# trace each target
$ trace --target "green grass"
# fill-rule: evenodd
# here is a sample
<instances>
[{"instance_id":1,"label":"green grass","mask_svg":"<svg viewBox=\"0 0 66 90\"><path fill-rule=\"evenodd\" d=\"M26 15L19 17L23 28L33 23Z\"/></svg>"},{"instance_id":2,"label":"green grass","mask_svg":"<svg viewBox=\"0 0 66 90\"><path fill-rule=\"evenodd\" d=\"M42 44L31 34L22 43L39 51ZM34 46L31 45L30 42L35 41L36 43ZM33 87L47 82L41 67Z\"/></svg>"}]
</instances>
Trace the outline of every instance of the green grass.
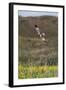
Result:
<instances>
[{"instance_id":1,"label":"green grass","mask_svg":"<svg viewBox=\"0 0 66 90\"><path fill-rule=\"evenodd\" d=\"M19 65L18 68L18 77L19 79L23 79L36 78L46 78L57 77L58 75L58 67L56 66L25 66Z\"/></svg>"}]
</instances>

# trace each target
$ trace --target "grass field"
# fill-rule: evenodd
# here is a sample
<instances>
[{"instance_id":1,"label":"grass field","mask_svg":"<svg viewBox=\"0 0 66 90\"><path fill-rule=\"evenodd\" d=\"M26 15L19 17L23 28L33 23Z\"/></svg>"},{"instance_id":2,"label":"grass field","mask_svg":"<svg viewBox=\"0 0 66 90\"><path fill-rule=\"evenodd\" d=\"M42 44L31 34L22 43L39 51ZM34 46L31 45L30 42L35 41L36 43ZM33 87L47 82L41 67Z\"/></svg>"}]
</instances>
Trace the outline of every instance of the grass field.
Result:
<instances>
[{"instance_id":1,"label":"grass field","mask_svg":"<svg viewBox=\"0 0 66 90\"><path fill-rule=\"evenodd\" d=\"M46 78L57 77L58 76L58 72L56 71L58 71L58 67L56 66L25 66L19 65L18 70L19 74L18 72L18 77L19 79L23 79L36 78Z\"/></svg>"},{"instance_id":2,"label":"grass field","mask_svg":"<svg viewBox=\"0 0 66 90\"><path fill-rule=\"evenodd\" d=\"M52 43L54 39L48 44L48 46L43 43L42 42L40 39L34 38L28 38L20 37L19 40L19 58L18 73L18 78L21 79L37 78L44 78L57 77L58 75L58 64L57 57L57 53L56 49L57 50L55 46L57 46L53 43Z\"/></svg>"}]
</instances>

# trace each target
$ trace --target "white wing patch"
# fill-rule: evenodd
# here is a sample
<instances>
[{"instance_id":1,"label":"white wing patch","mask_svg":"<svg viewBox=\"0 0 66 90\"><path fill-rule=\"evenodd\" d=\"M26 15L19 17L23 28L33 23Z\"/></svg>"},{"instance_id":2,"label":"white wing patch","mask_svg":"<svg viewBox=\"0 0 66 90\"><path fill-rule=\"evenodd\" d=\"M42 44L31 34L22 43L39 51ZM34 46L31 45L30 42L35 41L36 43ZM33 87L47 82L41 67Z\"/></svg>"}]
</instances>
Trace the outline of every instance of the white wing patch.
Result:
<instances>
[{"instance_id":1,"label":"white wing patch","mask_svg":"<svg viewBox=\"0 0 66 90\"><path fill-rule=\"evenodd\" d=\"M38 27L36 28L35 29L37 33L41 39L42 41L46 41L45 37L45 33L40 33L40 29Z\"/></svg>"}]
</instances>

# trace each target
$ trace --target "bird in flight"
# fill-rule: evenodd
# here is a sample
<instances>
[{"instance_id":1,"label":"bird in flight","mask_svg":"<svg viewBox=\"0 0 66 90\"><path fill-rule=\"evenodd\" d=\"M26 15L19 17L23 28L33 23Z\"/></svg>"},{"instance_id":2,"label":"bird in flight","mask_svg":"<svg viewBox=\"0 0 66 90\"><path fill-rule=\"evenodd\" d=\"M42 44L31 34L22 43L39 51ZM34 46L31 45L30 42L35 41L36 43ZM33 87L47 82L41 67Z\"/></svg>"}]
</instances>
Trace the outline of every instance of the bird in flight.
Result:
<instances>
[{"instance_id":1,"label":"bird in flight","mask_svg":"<svg viewBox=\"0 0 66 90\"><path fill-rule=\"evenodd\" d=\"M41 40L45 42L46 40L45 35L47 34L43 33L45 32L41 33L39 28L36 24L35 26L35 30L41 39Z\"/></svg>"}]
</instances>

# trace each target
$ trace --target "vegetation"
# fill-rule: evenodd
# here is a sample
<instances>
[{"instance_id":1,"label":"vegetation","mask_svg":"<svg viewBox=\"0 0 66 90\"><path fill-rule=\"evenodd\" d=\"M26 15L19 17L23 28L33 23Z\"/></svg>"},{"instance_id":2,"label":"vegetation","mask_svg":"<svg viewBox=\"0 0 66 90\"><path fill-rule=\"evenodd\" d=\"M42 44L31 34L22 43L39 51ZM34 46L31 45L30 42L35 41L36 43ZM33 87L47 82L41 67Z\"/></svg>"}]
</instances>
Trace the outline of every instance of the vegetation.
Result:
<instances>
[{"instance_id":1,"label":"vegetation","mask_svg":"<svg viewBox=\"0 0 66 90\"><path fill-rule=\"evenodd\" d=\"M53 77L57 77L58 73L57 70L58 72L58 67L56 66L25 66L19 65L19 67L18 72L19 70L18 78L21 79L35 78L48 78L51 77L49 78Z\"/></svg>"}]
</instances>

